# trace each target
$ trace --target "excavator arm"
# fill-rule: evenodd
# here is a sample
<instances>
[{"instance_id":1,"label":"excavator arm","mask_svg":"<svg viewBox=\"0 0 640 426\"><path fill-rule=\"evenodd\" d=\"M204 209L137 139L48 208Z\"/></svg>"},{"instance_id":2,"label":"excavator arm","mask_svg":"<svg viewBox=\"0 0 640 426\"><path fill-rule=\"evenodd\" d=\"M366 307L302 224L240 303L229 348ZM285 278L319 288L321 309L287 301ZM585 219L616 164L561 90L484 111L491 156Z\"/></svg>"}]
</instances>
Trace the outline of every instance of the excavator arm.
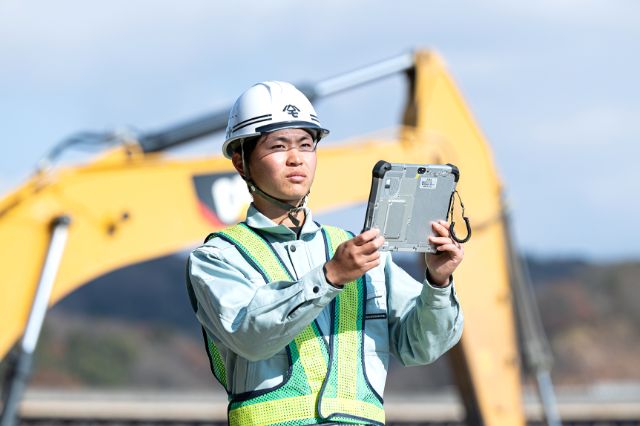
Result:
<instances>
[{"instance_id":1,"label":"excavator arm","mask_svg":"<svg viewBox=\"0 0 640 426\"><path fill-rule=\"evenodd\" d=\"M234 172L229 161L220 156L187 160L169 159L162 150L221 129L225 116L223 112L199 119L196 126L183 126L171 132L151 134L103 153L97 160L82 166L55 169L38 173L18 189L0 201L0 256L3 274L0 291L0 358L21 338L33 313L34 298L43 279L43 265L51 259L52 229L64 221L66 233L46 302L51 305L90 281L112 270L195 246L206 234L236 221L244 212L249 200L244 184ZM504 224L502 220L502 189L489 147L439 56L423 50L380 65L375 73L357 72L306 88L309 97L321 97L379 77L400 71L407 74L409 91L402 125L393 139L356 139L340 144L321 146L318 151L319 163L310 206L316 212L328 211L366 202L369 191L371 167L380 159L396 162L452 163L459 167L461 174L458 190L463 196L475 235L465 247L465 260L456 274L457 291L465 312L466 322L462 341L450 354L470 423L513 426L524 423L519 359L508 269L508 257Z\"/></svg>"}]
</instances>

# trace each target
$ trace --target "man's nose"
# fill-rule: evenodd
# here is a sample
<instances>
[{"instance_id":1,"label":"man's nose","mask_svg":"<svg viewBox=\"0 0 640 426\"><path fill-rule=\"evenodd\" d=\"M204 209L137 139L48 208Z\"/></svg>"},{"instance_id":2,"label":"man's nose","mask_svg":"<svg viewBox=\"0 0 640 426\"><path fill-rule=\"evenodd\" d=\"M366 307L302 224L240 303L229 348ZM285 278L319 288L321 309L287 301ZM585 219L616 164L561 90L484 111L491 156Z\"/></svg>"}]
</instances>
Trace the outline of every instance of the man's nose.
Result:
<instances>
[{"instance_id":1,"label":"man's nose","mask_svg":"<svg viewBox=\"0 0 640 426\"><path fill-rule=\"evenodd\" d=\"M287 162L289 163L298 164L302 163L302 157L301 153L298 148L299 147L293 146L287 150Z\"/></svg>"}]
</instances>

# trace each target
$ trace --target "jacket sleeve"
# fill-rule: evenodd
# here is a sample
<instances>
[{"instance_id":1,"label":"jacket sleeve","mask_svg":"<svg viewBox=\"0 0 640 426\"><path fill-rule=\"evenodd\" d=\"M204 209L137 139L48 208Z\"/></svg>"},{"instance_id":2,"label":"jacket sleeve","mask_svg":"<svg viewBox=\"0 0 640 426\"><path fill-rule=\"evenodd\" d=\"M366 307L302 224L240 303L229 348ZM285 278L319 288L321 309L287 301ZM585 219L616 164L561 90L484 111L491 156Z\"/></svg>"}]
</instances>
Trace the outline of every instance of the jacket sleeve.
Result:
<instances>
[{"instance_id":1,"label":"jacket sleeve","mask_svg":"<svg viewBox=\"0 0 640 426\"><path fill-rule=\"evenodd\" d=\"M227 348L250 361L256 361L269 358L282 350L308 325L316 318L325 306L331 302L340 291L326 282L321 266L313 269L296 281L275 281L265 285L263 281L234 266L224 258L224 250L209 246L203 246L193 251L190 256L188 265L190 281L197 300L196 316L207 331L220 340Z\"/></svg>"},{"instance_id":2,"label":"jacket sleeve","mask_svg":"<svg viewBox=\"0 0 640 426\"><path fill-rule=\"evenodd\" d=\"M453 281L447 287L434 287L425 279L423 283L419 283L393 262L388 255L385 267L385 277L387 285L390 349L405 366L429 364L433 362L457 343L461 336L463 328L463 314L457 298Z\"/></svg>"}]
</instances>

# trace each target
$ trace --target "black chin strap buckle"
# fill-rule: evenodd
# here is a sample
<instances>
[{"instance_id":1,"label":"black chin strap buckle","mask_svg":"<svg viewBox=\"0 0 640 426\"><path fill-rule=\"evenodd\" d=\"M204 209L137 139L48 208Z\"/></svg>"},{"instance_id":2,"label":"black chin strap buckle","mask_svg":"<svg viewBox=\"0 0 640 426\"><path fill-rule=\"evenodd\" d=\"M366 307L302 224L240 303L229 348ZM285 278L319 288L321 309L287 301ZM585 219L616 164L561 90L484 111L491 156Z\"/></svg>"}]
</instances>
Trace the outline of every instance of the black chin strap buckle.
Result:
<instances>
[{"instance_id":1,"label":"black chin strap buckle","mask_svg":"<svg viewBox=\"0 0 640 426\"><path fill-rule=\"evenodd\" d=\"M291 221L294 225L296 227L300 226L300 221L297 217L297 215L300 211L304 211L304 207L300 206L299 207L293 208L288 211L288 216Z\"/></svg>"},{"instance_id":2,"label":"black chin strap buckle","mask_svg":"<svg viewBox=\"0 0 640 426\"><path fill-rule=\"evenodd\" d=\"M465 214L465 210L464 205L459 194L457 190L451 194L450 210L449 214L451 219L450 231L450 235L453 240L461 244L467 242L471 238L472 232L469 219ZM465 238L461 239L457 236L454 229L456 223L453 221L454 215L455 194L457 195L462 209L462 216L465 223L467 233Z\"/></svg>"}]
</instances>

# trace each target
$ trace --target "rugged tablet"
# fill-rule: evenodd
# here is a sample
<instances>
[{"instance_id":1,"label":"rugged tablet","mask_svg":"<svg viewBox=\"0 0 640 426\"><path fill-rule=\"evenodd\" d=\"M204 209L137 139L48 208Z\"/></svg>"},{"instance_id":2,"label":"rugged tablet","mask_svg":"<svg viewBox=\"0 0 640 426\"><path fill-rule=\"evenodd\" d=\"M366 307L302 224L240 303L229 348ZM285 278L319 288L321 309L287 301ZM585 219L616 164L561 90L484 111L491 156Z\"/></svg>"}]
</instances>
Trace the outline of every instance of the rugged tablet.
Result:
<instances>
[{"instance_id":1,"label":"rugged tablet","mask_svg":"<svg viewBox=\"0 0 640 426\"><path fill-rule=\"evenodd\" d=\"M459 177L459 169L452 164L442 165L390 163L382 160L373 167L371 189L365 218L364 229L379 228L386 241L380 250L395 251L436 252L432 245L428 243L428 237L433 234L430 222L440 220L447 220L450 205Z\"/></svg>"}]
</instances>

